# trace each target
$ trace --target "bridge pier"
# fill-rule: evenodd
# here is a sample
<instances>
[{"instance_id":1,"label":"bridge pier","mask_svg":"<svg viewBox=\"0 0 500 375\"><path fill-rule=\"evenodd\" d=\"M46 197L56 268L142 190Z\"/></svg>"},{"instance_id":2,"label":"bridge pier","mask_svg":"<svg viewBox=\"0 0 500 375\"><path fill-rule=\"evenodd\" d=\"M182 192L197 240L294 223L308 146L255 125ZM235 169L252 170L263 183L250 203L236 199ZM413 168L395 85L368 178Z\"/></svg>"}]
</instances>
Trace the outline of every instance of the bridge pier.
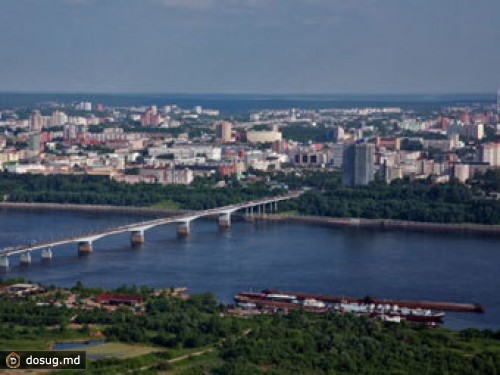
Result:
<instances>
[{"instance_id":1,"label":"bridge pier","mask_svg":"<svg viewBox=\"0 0 500 375\"><path fill-rule=\"evenodd\" d=\"M41 255L42 260L48 260L52 259L53 255L52 250L51 248L47 248L42 250Z\"/></svg>"},{"instance_id":2,"label":"bridge pier","mask_svg":"<svg viewBox=\"0 0 500 375\"><path fill-rule=\"evenodd\" d=\"M8 256L0 256L0 267L8 268L9 266L9 260Z\"/></svg>"},{"instance_id":3,"label":"bridge pier","mask_svg":"<svg viewBox=\"0 0 500 375\"><path fill-rule=\"evenodd\" d=\"M244 215L245 220L250 222L254 221L254 217L253 213L254 207L248 207L247 209L246 207L245 217Z\"/></svg>"},{"instance_id":4,"label":"bridge pier","mask_svg":"<svg viewBox=\"0 0 500 375\"><path fill-rule=\"evenodd\" d=\"M22 253L20 259L20 263L23 265L27 265L31 264L32 259L31 256L31 252L27 251L27 252Z\"/></svg>"},{"instance_id":5,"label":"bridge pier","mask_svg":"<svg viewBox=\"0 0 500 375\"><path fill-rule=\"evenodd\" d=\"M131 234L131 242L133 246L141 245L144 244L145 241L144 230L138 230L136 231L132 231Z\"/></svg>"},{"instance_id":6,"label":"bridge pier","mask_svg":"<svg viewBox=\"0 0 500 375\"><path fill-rule=\"evenodd\" d=\"M227 229L231 227L231 214L229 213L224 213L220 215L219 216L218 218L219 228L223 229Z\"/></svg>"},{"instance_id":7,"label":"bridge pier","mask_svg":"<svg viewBox=\"0 0 500 375\"><path fill-rule=\"evenodd\" d=\"M78 243L78 251L79 255L87 255L93 252L93 245L91 241L82 241Z\"/></svg>"},{"instance_id":8,"label":"bridge pier","mask_svg":"<svg viewBox=\"0 0 500 375\"><path fill-rule=\"evenodd\" d=\"M188 236L190 233L190 222L188 221L184 222L179 222L177 228L177 235L180 237Z\"/></svg>"}]
</instances>

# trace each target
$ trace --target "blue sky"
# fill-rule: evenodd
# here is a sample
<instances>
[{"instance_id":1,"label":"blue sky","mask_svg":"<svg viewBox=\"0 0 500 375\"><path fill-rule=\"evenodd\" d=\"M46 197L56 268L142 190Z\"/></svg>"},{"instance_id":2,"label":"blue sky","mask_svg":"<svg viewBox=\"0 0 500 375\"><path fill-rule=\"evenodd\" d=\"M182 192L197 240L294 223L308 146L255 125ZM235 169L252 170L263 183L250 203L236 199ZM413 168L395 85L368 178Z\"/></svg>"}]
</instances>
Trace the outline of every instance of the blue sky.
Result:
<instances>
[{"instance_id":1,"label":"blue sky","mask_svg":"<svg viewBox=\"0 0 500 375\"><path fill-rule=\"evenodd\" d=\"M500 82L500 0L156 0L0 0L0 91L144 92L185 93L396 93L493 92Z\"/></svg>"}]
</instances>

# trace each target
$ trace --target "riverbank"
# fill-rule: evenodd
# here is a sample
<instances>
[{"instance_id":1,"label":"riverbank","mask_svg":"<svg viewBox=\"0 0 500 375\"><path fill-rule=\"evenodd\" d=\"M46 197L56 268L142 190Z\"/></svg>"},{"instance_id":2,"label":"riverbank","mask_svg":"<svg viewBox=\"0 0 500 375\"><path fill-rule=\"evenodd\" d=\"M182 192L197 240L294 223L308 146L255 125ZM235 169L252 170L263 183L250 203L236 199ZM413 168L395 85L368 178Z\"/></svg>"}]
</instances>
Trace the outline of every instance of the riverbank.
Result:
<instances>
[{"instance_id":1,"label":"riverbank","mask_svg":"<svg viewBox=\"0 0 500 375\"><path fill-rule=\"evenodd\" d=\"M500 225L489 225L466 223L454 224L456 223L441 223L425 222L405 221L385 219L342 218L307 216L294 216L274 214L272 215L258 216L254 217L259 220L264 220L282 222L291 222L317 224L339 227L353 227L379 229L394 230L409 230L413 231L461 233L482 234L487 234L500 235Z\"/></svg>"},{"instance_id":2,"label":"riverbank","mask_svg":"<svg viewBox=\"0 0 500 375\"><path fill-rule=\"evenodd\" d=\"M280 222L291 222L324 225L339 227L352 227L393 230L405 230L431 232L441 232L500 235L500 225L491 225L467 223L444 223L424 222L406 221L386 219L341 218L314 216L271 214L253 215L253 219ZM153 215L163 215L170 216L189 212L189 210L126 206L96 205L63 204L53 203L0 202L0 209L54 210L98 212L129 213ZM237 215L243 219L245 215Z\"/></svg>"},{"instance_id":3,"label":"riverbank","mask_svg":"<svg viewBox=\"0 0 500 375\"><path fill-rule=\"evenodd\" d=\"M51 210L74 211L101 212L126 213L146 214L155 215L165 215L169 216L189 212L189 210L175 209L167 209L147 207L122 206L102 205L72 204L50 203L37 203L15 202L0 202L0 209L14 209L37 210Z\"/></svg>"}]
</instances>

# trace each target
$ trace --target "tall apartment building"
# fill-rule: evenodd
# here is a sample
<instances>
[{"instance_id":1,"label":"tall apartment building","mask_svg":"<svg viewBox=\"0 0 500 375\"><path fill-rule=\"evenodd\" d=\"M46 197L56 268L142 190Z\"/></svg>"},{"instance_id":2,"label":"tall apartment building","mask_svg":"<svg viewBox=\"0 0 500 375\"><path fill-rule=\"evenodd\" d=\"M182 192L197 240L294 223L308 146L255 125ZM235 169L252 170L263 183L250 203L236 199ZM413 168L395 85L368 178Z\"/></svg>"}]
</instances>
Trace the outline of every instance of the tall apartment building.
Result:
<instances>
[{"instance_id":1,"label":"tall apartment building","mask_svg":"<svg viewBox=\"0 0 500 375\"><path fill-rule=\"evenodd\" d=\"M230 142L232 139L232 123L227 121L221 121L217 123L216 122L215 128L216 138L222 142L223 143Z\"/></svg>"},{"instance_id":2,"label":"tall apartment building","mask_svg":"<svg viewBox=\"0 0 500 375\"><path fill-rule=\"evenodd\" d=\"M365 185L374 180L375 170L374 164L375 152L375 146L371 144L362 143L360 144L355 144L347 145L344 150L343 161L343 176L342 181L344 186L358 186Z\"/></svg>"},{"instance_id":3,"label":"tall apartment building","mask_svg":"<svg viewBox=\"0 0 500 375\"><path fill-rule=\"evenodd\" d=\"M39 110L34 110L31 114L29 120L29 127L31 131L39 131L43 128L44 119Z\"/></svg>"},{"instance_id":4,"label":"tall apartment building","mask_svg":"<svg viewBox=\"0 0 500 375\"><path fill-rule=\"evenodd\" d=\"M482 145L479 150L480 154L480 161L484 163L488 163L491 167L500 167L500 142L490 142Z\"/></svg>"},{"instance_id":5,"label":"tall apartment building","mask_svg":"<svg viewBox=\"0 0 500 375\"><path fill-rule=\"evenodd\" d=\"M141 117L141 125L145 127L155 127L160 125L162 121L161 117L157 110L156 106L151 106Z\"/></svg>"}]
</instances>

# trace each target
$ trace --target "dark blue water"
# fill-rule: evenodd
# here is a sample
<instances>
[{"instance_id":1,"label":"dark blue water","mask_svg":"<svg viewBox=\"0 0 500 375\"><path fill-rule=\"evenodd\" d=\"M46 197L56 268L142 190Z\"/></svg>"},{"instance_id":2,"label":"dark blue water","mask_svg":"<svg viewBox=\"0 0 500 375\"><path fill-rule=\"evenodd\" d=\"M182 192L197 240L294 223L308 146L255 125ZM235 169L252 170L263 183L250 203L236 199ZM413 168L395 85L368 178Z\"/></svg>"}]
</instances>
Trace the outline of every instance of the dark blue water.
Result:
<instances>
[{"instance_id":1,"label":"dark blue water","mask_svg":"<svg viewBox=\"0 0 500 375\"><path fill-rule=\"evenodd\" d=\"M221 301L230 302L234 294L240 291L273 288L355 296L369 295L387 298L424 299L463 302L478 302L484 305L486 314L447 313L446 325L452 328L470 327L500 329L500 301L497 290L500 285L500 250L498 237L332 228L302 224L256 222L257 223L234 222L231 231L219 232L215 221L200 221L192 222L192 235L185 239L177 239L175 225L154 228L146 233L146 243L141 248L132 248L127 233L102 239L94 243L94 253L87 257L77 257L76 244L54 248L54 259L49 262L39 261L39 254L33 255L33 263L27 267L19 266L18 258L11 259L11 268L0 273L3 278L21 276L34 281L71 287L78 280L90 286L115 287L124 284L149 285L154 287L187 286L191 292L213 291ZM0 247L101 227L105 227L141 219L130 215L63 212L45 212L0 210Z\"/></svg>"},{"instance_id":2,"label":"dark blue water","mask_svg":"<svg viewBox=\"0 0 500 375\"><path fill-rule=\"evenodd\" d=\"M26 93L0 93L0 108L25 107L31 107L43 102L54 101L66 103L84 101L101 102L108 106L135 106L175 104L183 108L192 108L197 105L221 110L223 114L231 114L246 113L253 110L297 108L310 109L333 108L399 106L403 108L438 108L445 105L469 105L474 103L489 104L494 103L496 96L492 94L438 94L434 95L414 94L392 95L285 95L257 95L193 94L88 94Z\"/></svg>"},{"instance_id":3,"label":"dark blue water","mask_svg":"<svg viewBox=\"0 0 500 375\"><path fill-rule=\"evenodd\" d=\"M103 340L89 340L91 341L79 342L63 342L55 343L52 348L52 350L66 350L78 348L81 350L80 348L85 348L87 347L98 346L103 344L107 341Z\"/></svg>"}]
</instances>

